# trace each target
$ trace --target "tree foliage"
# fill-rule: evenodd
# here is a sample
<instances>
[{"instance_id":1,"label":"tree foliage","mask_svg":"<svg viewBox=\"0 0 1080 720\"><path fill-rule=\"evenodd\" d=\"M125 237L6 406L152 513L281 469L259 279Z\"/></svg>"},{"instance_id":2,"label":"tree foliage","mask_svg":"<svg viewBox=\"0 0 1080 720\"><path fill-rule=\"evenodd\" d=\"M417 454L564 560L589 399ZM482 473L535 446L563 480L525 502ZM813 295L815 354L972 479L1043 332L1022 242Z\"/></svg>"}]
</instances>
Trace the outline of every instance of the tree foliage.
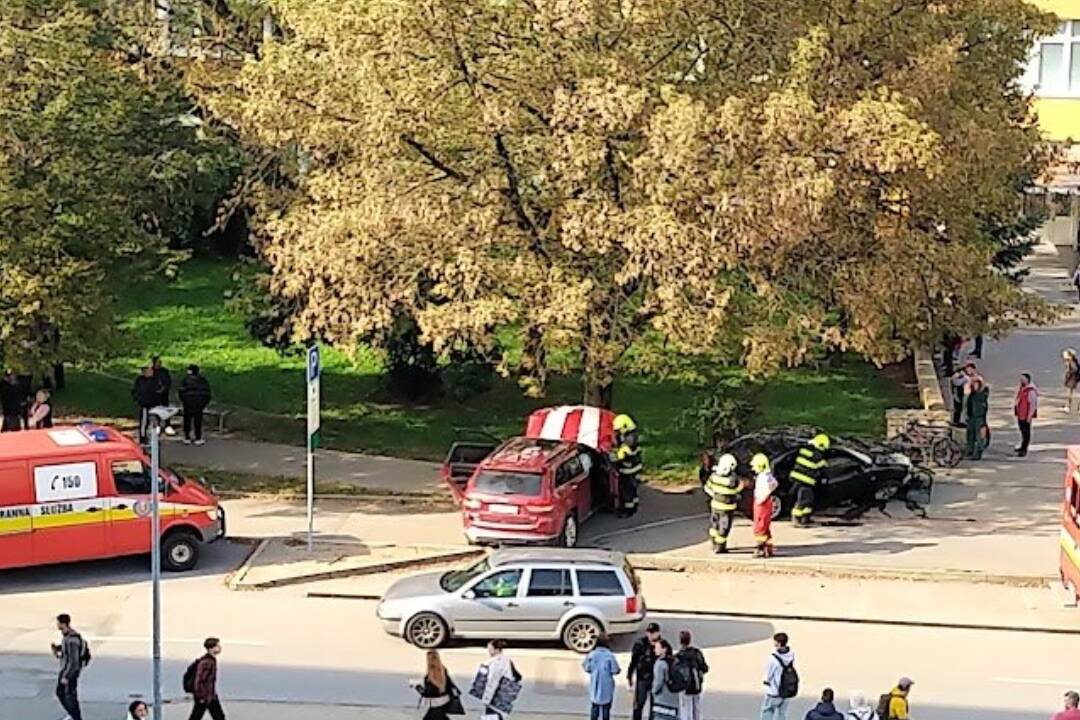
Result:
<instances>
[{"instance_id":1,"label":"tree foliage","mask_svg":"<svg viewBox=\"0 0 1080 720\"><path fill-rule=\"evenodd\" d=\"M998 246L983 219L1012 217L1016 183L1039 172L1038 136L1017 79L1033 38L1052 24L1021 0L779 0L338 0L280 0L270 3L283 32L236 74L203 86L211 109L238 129L250 146L277 159L272 180L249 186L261 212L261 251L273 270L272 288L279 300L297 307L293 329L346 346L391 332L397 318L407 314L440 354L464 345L487 348L509 327L520 336L522 385L541 393L551 352L569 349L579 357L588 401L605 402L625 350L649 336L677 350L738 358L757 374L836 348L886 363L945 331L995 331L1048 317L1048 309L991 268Z\"/></svg>"},{"instance_id":2,"label":"tree foliage","mask_svg":"<svg viewBox=\"0 0 1080 720\"><path fill-rule=\"evenodd\" d=\"M132 54L133 38L111 10L115 4L90 0L7 0L0 5L0 358L9 366L31 372L59 360L82 359L109 350L114 299L119 288L166 268L178 256L169 250L169 241L190 236L200 205L205 209L215 177L218 191L224 191L221 147L204 138L178 85L140 63Z\"/></svg>"}]
</instances>

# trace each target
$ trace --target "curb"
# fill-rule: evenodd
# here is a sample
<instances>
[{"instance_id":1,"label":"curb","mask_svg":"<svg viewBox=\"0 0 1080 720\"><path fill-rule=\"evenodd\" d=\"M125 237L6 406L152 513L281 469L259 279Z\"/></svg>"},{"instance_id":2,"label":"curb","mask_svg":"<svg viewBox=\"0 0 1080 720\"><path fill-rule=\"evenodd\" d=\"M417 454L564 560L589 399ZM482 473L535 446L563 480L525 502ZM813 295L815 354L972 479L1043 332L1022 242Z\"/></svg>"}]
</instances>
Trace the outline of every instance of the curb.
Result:
<instances>
[{"instance_id":1,"label":"curb","mask_svg":"<svg viewBox=\"0 0 1080 720\"><path fill-rule=\"evenodd\" d=\"M324 571L286 577L254 583L244 582L254 563L270 543L283 538L265 538L237 571L228 579L227 586L232 591L249 591L269 589L326 580L377 574L396 570L437 565L477 557L485 552L481 549L454 550L448 549L440 551L433 548L438 554L400 560L391 560L380 563L358 567ZM367 546L388 547L401 547L391 543L374 543Z\"/></svg>"},{"instance_id":2,"label":"curb","mask_svg":"<svg viewBox=\"0 0 1080 720\"><path fill-rule=\"evenodd\" d=\"M852 565L821 565L813 566L797 563L773 560L756 560L718 559L634 553L628 556L635 569L644 571L733 573L779 575L796 575L837 579L890 580L902 580L918 582L951 582L975 584L989 584L1016 587L1041 587L1058 580L1052 575L1010 575L953 569L929 570L886 569Z\"/></svg>"}]
</instances>

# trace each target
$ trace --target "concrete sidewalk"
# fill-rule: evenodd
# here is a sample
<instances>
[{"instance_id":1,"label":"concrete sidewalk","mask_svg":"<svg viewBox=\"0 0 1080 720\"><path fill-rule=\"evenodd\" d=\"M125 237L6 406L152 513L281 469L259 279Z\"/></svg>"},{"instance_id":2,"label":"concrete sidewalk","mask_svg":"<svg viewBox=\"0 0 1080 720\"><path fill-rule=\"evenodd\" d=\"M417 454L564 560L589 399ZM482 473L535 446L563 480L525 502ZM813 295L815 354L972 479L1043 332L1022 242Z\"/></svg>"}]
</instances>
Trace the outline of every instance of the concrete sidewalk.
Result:
<instances>
[{"instance_id":1,"label":"concrete sidewalk","mask_svg":"<svg viewBox=\"0 0 1080 720\"><path fill-rule=\"evenodd\" d=\"M178 438L167 438L163 446L164 463L275 477L302 478L306 476L306 451L303 447L251 441L227 436L209 435L205 446L184 445ZM439 477L439 464L429 462L365 455L332 450L316 450L316 475L320 480L347 483L371 490L410 493L442 493L445 487Z\"/></svg>"}]
</instances>

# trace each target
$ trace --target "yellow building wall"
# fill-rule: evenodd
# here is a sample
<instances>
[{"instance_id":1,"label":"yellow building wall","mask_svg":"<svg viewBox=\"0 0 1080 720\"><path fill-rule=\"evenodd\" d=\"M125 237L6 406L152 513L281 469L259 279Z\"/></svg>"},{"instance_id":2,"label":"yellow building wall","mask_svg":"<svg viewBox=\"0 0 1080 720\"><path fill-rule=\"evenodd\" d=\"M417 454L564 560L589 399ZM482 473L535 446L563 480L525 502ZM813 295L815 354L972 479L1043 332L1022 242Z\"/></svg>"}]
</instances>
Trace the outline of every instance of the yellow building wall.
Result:
<instances>
[{"instance_id":1,"label":"yellow building wall","mask_svg":"<svg viewBox=\"0 0 1080 720\"><path fill-rule=\"evenodd\" d=\"M1075 19L1080 18L1080 0L1028 0L1029 3L1038 7L1043 10L1054 13L1065 19Z\"/></svg>"},{"instance_id":2,"label":"yellow building wall","mask_svg":"<svg viewBox=\"0 0 1080 720\"><path fill-rule=\"evenodd\" d=\"M1040 129L1047 140L1058 142L1068 140L1080 143L1080 98L1036 98L1034 102L1034 109L1037 114Z\"/></svg>"}]
</instances>

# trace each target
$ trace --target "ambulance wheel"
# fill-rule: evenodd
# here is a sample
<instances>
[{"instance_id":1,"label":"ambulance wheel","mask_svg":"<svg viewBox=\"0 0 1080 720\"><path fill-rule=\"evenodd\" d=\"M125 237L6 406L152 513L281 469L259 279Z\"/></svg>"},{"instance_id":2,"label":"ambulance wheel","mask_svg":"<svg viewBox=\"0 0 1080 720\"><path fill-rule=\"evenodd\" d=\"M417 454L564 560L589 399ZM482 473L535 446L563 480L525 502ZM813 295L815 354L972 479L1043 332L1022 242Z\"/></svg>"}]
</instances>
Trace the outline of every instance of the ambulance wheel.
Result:
<instances>
[{"instance_id":1,"label":"ambulance wheel","mask_svg":"<svg viewBox=\"0 0 1080 720\"><path fill-rule=\"evenodd\" d=\"M185 532L177 532L164 538L161 545L162 561L162 568L169 572L186 572L194 569L198 561L199 555L199 542L192 534Z\"/></svg>"},{"instance_id":2,"label":"ambulance wheel","mask_svg":"<svg viewBox=\"0 0 1080 720\"><path fill-rule=\"evenodd\" d=\"M572 548L577 545L578 537L578 526L576 518L572 513L566 518L560 538L560 546L568 548Z\"/></svg>"}]
</instances>

